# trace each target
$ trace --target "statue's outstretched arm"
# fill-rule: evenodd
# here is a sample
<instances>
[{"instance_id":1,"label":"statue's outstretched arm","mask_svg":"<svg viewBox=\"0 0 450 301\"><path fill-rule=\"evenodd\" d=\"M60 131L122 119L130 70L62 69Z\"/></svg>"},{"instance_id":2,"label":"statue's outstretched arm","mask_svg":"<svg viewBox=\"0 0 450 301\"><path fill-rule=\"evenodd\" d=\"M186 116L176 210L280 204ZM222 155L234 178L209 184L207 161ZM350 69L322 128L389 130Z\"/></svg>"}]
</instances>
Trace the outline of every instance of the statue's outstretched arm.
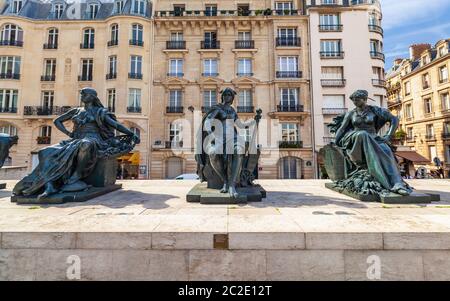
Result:
<instances>
[{"instance_id":1,"label":"statue's outstretched arm","mask_svg":"<svg viewBox=\"0 0 450 301\"><path fill-rule=\"evenodd\" d=\"M63 123L64 122L70 120L76 113L78 109L74 108L75 109L72 109L58 117L54 120L54 124L56 128L65 134L70 137L72 137L72 133L68 130L66 128Z\"/></svg>"},{"instance_id":2,"label":"statue's outstretched arm","mask_svg":"<svg viewBox=\"0 0 450 301\"><path fill-rule=\"evenodd\" d=\"M110 116L106 115L104 120L105 120L106 123L118 131L124 134L134 137L134 138L136 141L136 143L139 143L139 137L138 137L129 129L117 121L111 118Z\"/></svg>"}]
</instances>

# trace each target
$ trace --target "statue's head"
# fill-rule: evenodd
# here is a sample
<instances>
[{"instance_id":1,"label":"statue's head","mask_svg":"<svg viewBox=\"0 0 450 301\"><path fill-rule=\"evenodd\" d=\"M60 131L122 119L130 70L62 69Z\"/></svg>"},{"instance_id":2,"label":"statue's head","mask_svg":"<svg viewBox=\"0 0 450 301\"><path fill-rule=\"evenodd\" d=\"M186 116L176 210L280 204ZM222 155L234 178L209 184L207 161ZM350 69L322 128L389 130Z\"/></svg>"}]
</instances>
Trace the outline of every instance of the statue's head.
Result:
<instances>
[{"instance_id":1,"label":"statue's head","mask_svg":"<svg viewBox=\"0 0 450 301\"><path fill-rule=\"evenodd\" d=\"M97 93L95 89L91 88L83 88L80 93L81 93L81 101L85 104L90 104L94 106L101 107L103 107L97 95Z\"/></svg>"},{"instance_id":2,"label":"statue's head","mask_svg":"<svg viewBox=\"0 0 450 301\"><path fill-rule=\"evenodd\" d=\"M367 104L368 94L369 93L365 90L356 90L350 97L356 107L361 107Z\"/></svg>"},{"instance_id":3,"label":"statue's head","mask_svg":"<svg viewBox=\"0 0 450 301\"><path fill-rule=\"evenodd\" d=\"M221 97L223 105L224 104L229 104L231 105L233 103L236 93L233 89L229 88L225 88L224 90L220 92L222 95Z\"/></svg>"}]
</instances>

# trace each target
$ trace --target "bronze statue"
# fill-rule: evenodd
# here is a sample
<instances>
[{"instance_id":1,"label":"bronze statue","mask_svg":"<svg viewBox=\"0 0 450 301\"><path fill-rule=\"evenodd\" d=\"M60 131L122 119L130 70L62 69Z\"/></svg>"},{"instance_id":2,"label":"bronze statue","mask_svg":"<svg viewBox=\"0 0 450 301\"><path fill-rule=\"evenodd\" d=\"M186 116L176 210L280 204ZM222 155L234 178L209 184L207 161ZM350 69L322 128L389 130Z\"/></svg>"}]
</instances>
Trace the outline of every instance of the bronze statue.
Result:
<instances>
[{"instance_id":1,"label":"bronze statue","mask_svg":"<svg viewBox=\"0 0 450 301\"><path fill-rule=\"evenodd\" d=\"M105 109L97 96L97 92L91 88L84 88L81 92L81 101L85 106L73 109L55 119L54 126L71 138L63 141L58 144L47 147L39 151L39 163L33 172L20 181L13 189L13 196L37 196L37 200L59 193L85 191L91 187L84 180L91 175L98 162L104 159L113 158L130 152L139 139L134 133L118 122L114 114ZM73 130L71 133L62 123L69 120L73 122ZM115 136L115 130L125 134L125 136Z\"/></svg>"},{"instance_id":2,"label":"bronze statue","mask_svg":"<svg viewBox=\"0 0 450 301\"><path fill-rule=\"evenodd\" d=\"M196 155L196 159L198 166L198 174L202 182L207 181L207 188L219 189L221 193L228 193L231 199L236 199L240 197L239 187L250 187L254 186L253 181L257 166L260 153L260 149L256 144L256 132L262 111L258 109L254 119L248 122L243 122L238 119L238 115L232 106L236 93L233 89L227 88L221 92L221 103L212 106L203 118L200 137L202 150ZM254 129L251 141L246 142L238 135L238 130L251 127Z\"/></svg>"},{"instance_id":3,"label":"bronze statue","mask_svg":"<svg viewBox=\"0 0 450 301\"><path fill-rule=\"evenodd\" d=\"M18 136L10 136L6 134L0 133L0 169L4 164L5 160L8 158L9 154L9 150L13 145L17 143L18 140Z\"/></svg>"},{"instance_id":4,"label":"bronze statue","mask_svg":"<svg viewBox=\"0 0 450 301\"><path fill-rule=\"evenodd\" d=\"M338 116L330 126L331 132L336 134L335 143L325 147L326 152L325 164L328 173L335 182L332 186L341 191L345 190L358 195L384 195L395 194L403 196L409 196L413 190L403 181L398 168L391 141L399 123L398 118L394 116L386 109L367 104L368 92L364 90L358 90L350 96L356 108L343 115ZM378 131L389 122L389 128L384 136L379 136Z\"/></svg>"}]
</instances>

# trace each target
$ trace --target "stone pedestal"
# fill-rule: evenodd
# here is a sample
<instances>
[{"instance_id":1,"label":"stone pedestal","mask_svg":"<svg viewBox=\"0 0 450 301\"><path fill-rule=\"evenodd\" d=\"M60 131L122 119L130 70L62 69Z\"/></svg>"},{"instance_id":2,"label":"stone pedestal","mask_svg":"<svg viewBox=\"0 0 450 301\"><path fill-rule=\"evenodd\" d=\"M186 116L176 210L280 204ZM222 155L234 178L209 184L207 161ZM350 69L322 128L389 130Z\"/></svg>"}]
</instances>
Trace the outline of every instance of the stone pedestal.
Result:
<instances>
[{"instance_id":1,"label":"stone pedestal","mask_svg":"<svg viewBox=\"0 0 450 301\"><path fill-rule=\"evenodd\" d=\"M237 192L240 194L240 198L233 198L227 193L222 193L217 189L212 188L208 188L206 183L200 183L190 190L186 197L187 202L195 203L195 202L203 204L235 204L253 202L261 202L266 196L266 191L259 185L247 187L243 187L237 188Z\"/></svg>"}]
</instances>

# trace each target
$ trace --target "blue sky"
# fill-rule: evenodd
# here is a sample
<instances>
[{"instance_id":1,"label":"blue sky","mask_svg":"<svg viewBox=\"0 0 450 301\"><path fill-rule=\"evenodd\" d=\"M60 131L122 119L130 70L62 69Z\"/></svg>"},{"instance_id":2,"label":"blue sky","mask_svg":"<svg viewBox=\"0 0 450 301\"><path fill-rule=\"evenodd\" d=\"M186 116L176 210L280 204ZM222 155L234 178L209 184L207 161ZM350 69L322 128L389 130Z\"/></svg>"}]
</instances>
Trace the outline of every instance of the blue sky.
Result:
<instances>
[{"instance_id":1,"label":"blue sky","mask_svg":"<svg viewBox=\"0 0 450 301\"><path fill-rule=\"evenodd\" d=\"M416 43L429 43L434 45L439 39L450 38L450 0L381 0L383 13L383 27L385 31L384 40L384 50L386 57L386 70L391 67L395 58L400 57L405 58L409 56L409 45Z\"/></svg>"}]
</instances>

